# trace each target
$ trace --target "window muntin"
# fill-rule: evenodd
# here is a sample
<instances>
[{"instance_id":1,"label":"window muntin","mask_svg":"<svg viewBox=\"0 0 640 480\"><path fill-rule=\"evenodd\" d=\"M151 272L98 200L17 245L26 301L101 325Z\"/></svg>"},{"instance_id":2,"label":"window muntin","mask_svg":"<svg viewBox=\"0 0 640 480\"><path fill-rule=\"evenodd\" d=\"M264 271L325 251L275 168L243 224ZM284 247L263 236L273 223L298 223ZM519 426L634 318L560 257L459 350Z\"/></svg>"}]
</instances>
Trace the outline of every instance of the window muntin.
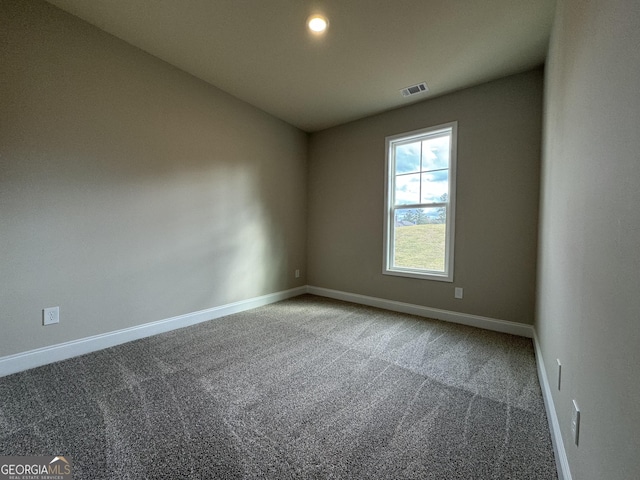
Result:
<instances>
[{"instance_id":1,"label":"window muntin","mask_svg":"<svg viewBox=\"0 0 640 480\"><path fill-rule=\"evenodd\" d=\"M385 203L385 245L383 273L388 274L448 281L453 281L453 248L455 208L455 178L457 122L386 138L387 156Z\"/></svg>"}]
</instances>

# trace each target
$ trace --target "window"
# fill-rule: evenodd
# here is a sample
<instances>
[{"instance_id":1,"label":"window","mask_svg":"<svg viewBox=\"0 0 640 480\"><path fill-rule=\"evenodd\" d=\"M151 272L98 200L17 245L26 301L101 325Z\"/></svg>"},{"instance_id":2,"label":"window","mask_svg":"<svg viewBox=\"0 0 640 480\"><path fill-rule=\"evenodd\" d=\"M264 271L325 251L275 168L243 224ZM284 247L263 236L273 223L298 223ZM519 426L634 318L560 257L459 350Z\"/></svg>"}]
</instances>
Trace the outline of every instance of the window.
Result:
<instances>
[{"instance_id":1,"label":"window","mask_svg":"<svg viewBox=\"0 0 640 480\"><path fill-rule=\"evenodd\" d=\"M384 265L383 273L388 274L453 282L455 204L456 146L457 122L447 124L386 138L387 157L386 162Z\"/></svg>"}]
</instances>

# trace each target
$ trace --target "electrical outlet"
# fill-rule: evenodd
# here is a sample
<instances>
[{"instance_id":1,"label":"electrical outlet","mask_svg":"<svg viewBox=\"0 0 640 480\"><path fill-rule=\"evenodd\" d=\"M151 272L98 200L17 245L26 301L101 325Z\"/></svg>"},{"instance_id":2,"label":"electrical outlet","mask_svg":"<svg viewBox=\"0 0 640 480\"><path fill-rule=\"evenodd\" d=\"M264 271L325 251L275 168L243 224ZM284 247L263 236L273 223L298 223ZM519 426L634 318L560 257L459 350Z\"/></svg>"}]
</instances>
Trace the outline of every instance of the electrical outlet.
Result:
<instances>
[{"instance_id":1,"label":"electrical outlet","mask_svg":"<svg viewBox=\"0 0 640 480\"><path fill-rule=\"evenodd\" d=\"M558 372L557 377L557 387L560 392L561 389L561 379L562 367L561 363L559 359L557 359Z\"/></svg>"},{"instance_id":2,"label":"electrical outlet","mask_svg":"<svg viewBox=\"0 0 640 480\"><path fill-rule=\"evenodd\" d=\"M580 422L580 410L575 400L572 400L572 404L573 410L572 409L571 429L574 440L575 445L578 446L579 444Z\"/></svg>"},{"instance_id":3,"label":"electrical outlet","mask_svg":"<svg viewBox=\"0 0 640 480\"><path fill-rule=\"evenodd\" d=\"M463 288L461 287L455 287L455 291L454 296L456 299L462 299L463 297Z\"/></svg>"},{"instance_id":4,"label":"electrical outlet","mask_svg":"<svg viewBox=\"0 0 640 480\"><path fill-rule=\"evenodd\" d=\"M297 269L295 271L295 278L299 278L300 276L300 271L301 270Z\"/></svg>"},{"instance_id":5,"label":"electrical outlet","mask_svg":"<svg viewBox=\"0 0 640 480\"><path fill-rule=\"evenodd\" d=\"M48 325L55 324L59 323L59 307L51 307L43 309L43 325Z\"/></svg>"}]
</instances>

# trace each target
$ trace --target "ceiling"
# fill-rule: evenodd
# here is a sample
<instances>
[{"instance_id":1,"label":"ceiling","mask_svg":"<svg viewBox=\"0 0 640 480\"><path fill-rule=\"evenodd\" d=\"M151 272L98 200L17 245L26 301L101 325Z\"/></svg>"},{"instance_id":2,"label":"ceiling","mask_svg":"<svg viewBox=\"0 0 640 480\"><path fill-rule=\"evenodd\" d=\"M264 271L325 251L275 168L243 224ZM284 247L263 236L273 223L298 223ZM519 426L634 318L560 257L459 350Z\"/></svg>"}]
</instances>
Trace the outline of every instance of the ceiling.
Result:
<instances>
[{"instance_id":1,"label":"ceiling","mask_svg":"<svg viewBox=\"0 0 640 480\"><path fill-rule=\"evenodd\" d=\"M53 4L147 52L307 132L315 131L535 67L544 63L556 0L93 0L48 0ZM312 13L323 13L331 24L324 36L314 36L307 31L305 21ZM401 96L400 89L423 81L427 83L430 92L406 98Z\"/></svg>"}]
</instances>

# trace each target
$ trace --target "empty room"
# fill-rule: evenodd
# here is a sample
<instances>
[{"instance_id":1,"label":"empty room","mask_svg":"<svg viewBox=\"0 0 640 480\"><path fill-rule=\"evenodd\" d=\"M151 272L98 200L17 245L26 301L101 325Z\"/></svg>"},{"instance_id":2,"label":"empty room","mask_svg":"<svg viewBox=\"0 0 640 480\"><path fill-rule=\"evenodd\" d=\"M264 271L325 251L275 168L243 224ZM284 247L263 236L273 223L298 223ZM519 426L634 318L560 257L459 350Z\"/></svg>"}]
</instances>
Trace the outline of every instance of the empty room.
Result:
<instances>
[{"instance_id":1,"label":"empty room","mask_svg":"<svg viewBox=\"0 0 640 480\"><path fill-rule=\"evenodd\" d=\"M640 4L634 0L493 0L470 2L435 0L165 0L0 0L0 478L525 479L632 480L640 477Z\"/></svg>"}]
</instances>

